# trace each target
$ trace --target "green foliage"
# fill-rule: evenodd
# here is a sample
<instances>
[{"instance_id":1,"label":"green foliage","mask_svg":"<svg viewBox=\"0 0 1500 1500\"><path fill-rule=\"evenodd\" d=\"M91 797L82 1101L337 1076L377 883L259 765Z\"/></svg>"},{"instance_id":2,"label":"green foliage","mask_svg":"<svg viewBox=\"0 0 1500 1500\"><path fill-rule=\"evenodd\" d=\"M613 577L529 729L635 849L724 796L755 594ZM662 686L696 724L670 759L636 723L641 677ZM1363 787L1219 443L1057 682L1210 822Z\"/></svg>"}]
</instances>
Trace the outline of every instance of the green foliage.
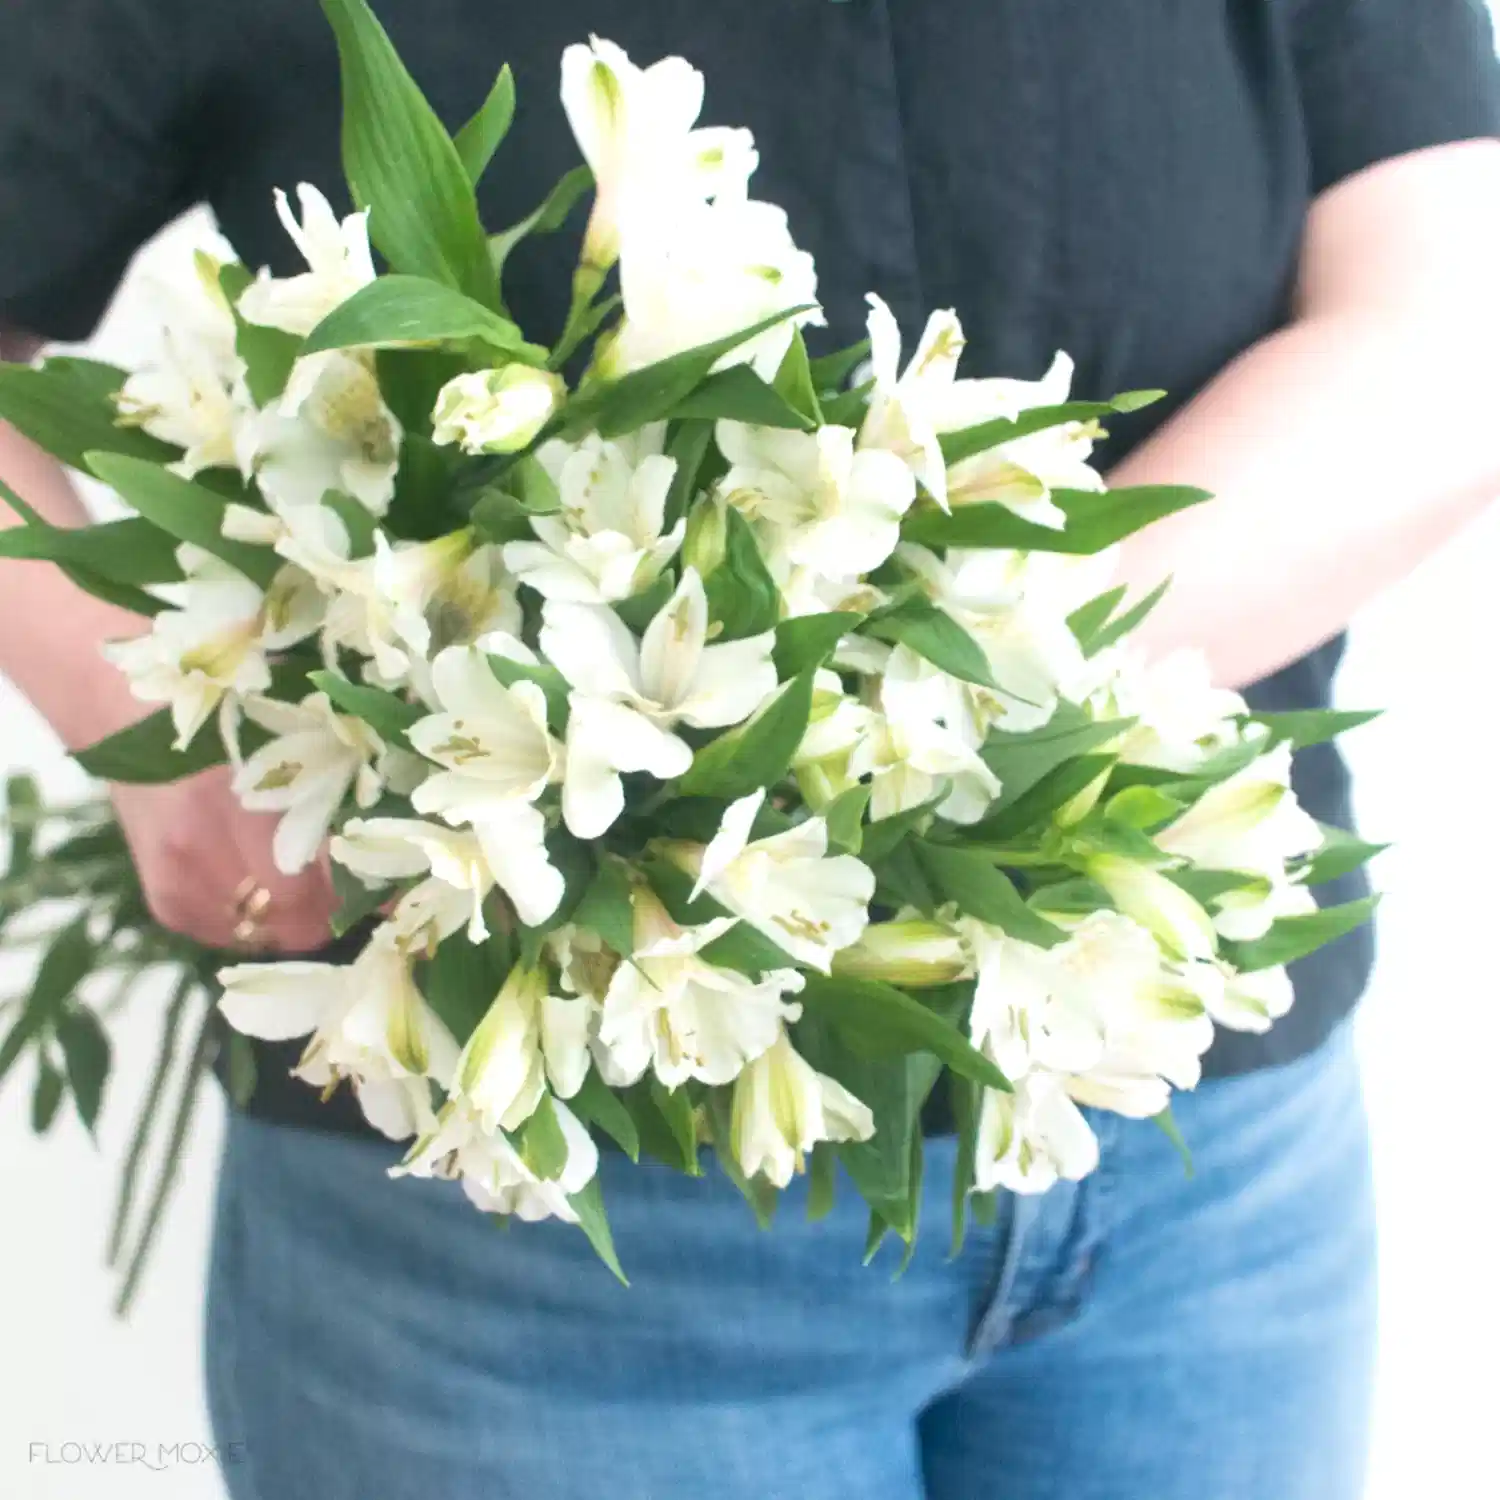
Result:
<instances>
[{"instance_id":1,"label":"green foliage","mask_svg":"<svg viewBox=\"0 0 1500 1500\"><path fill-rule=\"evenodd\" d=\"M1263 725L1271 731L1270 746L1290 741L1294 749L1303 749L1330 741L1336 737L1373 721L1382 716L1380 710L1370 711L1305 710L1276 713L1259 713L1248 716L1247 723Z\"/></svg>"},{"instance_id":2,"label":"green foliage","mask_svg":"<svg viewBox=\"0 0 1500 1500\"><path fill-rule=\"evenodd\" d=\"M104 1088L110 1070L111 1052L109 1040L95 1012L85 1005L75 1005L65 1009L56 1022L56 1036L63 1053L68 1085L83 1124L92 1132L101 1106Z\"/></svg>"},{"instance_id":3,"label":"green foliage","mask_svg":"<svg viewBox=\"0 0 1500 1500\"><path fill-rule=\"evenodd\" d=\"M513 226L490 237L488 243L491 262L495 276L500 279L510 254L520 242L531 235L552 233L562 228L578 201L593 185L593 176L588 166L578 166L565 174L537 208Z\"/></svg>"},{"instance_id":4,"label":"green foliage","mask_svg":"<svg viewBox=\"0 0 1500 1500\"><path fill-rule=\"evenodd\" d=\"M1021 795L965 831L976 842L1004 843L1046 825L1054 814L1090 787L1115 764L1115 757L1107 754L1090 754L1073 757L1055 765L1027 788Z\"/></svg>"},{"instance_id":5,"label":"green foliage","mask_svg":"<svg viewBox=\"0 0 1500 1500\"><path fill-rule=\"evenodd\" d=\"M581 926L598 934L607 946L621 958L629 959L634 951L634 920L629 869L622 860L606 855L600 857L596 870L574 914L574 920Z\"/></svg>"},{"instance_id":6,"label":"green foliage","mask_svg":"<svg viewBox=\"0 0 1500 1500\"><path fill-rule=\"evenodd\" d=\"M575 1115L584 1123L595 1125L614 1141L634 1163L639 1160L641 1146L639 1133L632 1115L617 1093L603 1082L597 1073L591 1070L578 1092L567 1102Z\"/></svg>"},{"instance_id":7,"label":"green foliage","mask_svg":"<svg viewBox=\"0 0 1500 1500\"><path fill-rule=\"evenodd\" d=\"M423 717L425 711L419 706L408 702L385 690L352 682L338 673L326 670L317 670L307 674L308 680L314 687L325 693L338 709L367 723L388 744L405 745L406 731Z\"/></svg>"},{"instance_id":8,"label":"green foliage","mask_svg":"<svg viewBox=\"0 0 1500 1500\"><path fill-rule=\"evenodd\" d=\"M841 641L861 624L865 617L849 610L802 616L782 621L776 625L776 639L773 656L779 678L784 681L805 671L823 666L834 653Z\"/></svg>"},{"instance_id":9,"label":"green foliage","mask_svg":"<svg viewBox=\"0 0 1500 1500\"><path fill-rule=\"evenodd\" d=\"M987 657L975 638L950 615L922 596L914 595L891 607L872 615L861 628L863 633L896 644L904 645L951 676L985 687L995 687L995 682Z\"/></svg>"},{"instance_id":10,"label":"green foliage","mask_svg":"<svg viewBox=\"0 0 1500 1500\"><path fill-rule=\"evenodd\" d=\"M72 758L90 775L109 781L131 784L162 784L182 779L224 762L227 757L218 735L200 731L184 751L174 750L175 733L169 711L163 708L129 727L74 753Z\"/></svg>"},{"instance_id":11,"label":"green foliage","mask_svg":"<svg viewBox=\"0 0 1500 1500\"><path fill-rule=\"evenodd\" d=\"M244 362L246 384L253 401L260 407L268 406L283 394L294 364L302 349L302 338L281 329L249 323L238 311L238 300L255 279L248 268L238 262L229 262L219 268L219 286L230 305L236 328L236 352Z\"/></svg>"},{"instance_id":12,"label":"green foliage","mask_svg":"<svg viewBox=\"0 0 1500 1500\"><path fill-rule=\"evenodd\" d=\"M1066 940L1067 934L1027 905L1009 879L979 852L952 845L934 843L921 839L912 841L912 849L932 885L944 900L955 902L961 911L1005 932L1008 936L1048 949Z\"/></svg>"},{"instance_id":13,"label":"green foliage","mask_svg":"<svg viewBox=\"0 0 1500 1500\"><path fill-rule=\"evenodd\" d=\"M714 640L734 640L762 634L776 626L780 607L780 593L764 561L750 525L732 504L724 509L725 549L723 560L703 579L710 621L722 627Z\"/></svg>"},{"instance_id":14,"label":"green foliage","mask_svg":"<svg viewBox=\"0 0 1500 1500\"><path fill-rule=\"evenodd\" d=\"M527 344L517 325L486 306L440 282L413 275L385 275L365 286L327 314L308 337L303 352L310 354L332 349L384 347L431 343L458 343L477 339L510 360L541 365L547 352Z\"/></svg>"},{"instance_id":15,"label":"green foliage","mask_svg":"<svg viewBox=\"0 0 1500 1500\"><path fill-rule=\"evenodd\" d=\"M580 1227L601 1260L624 1286L630 1285L618 1259L602 1198L602 1191L597 1176L583 1189L568 1200L578 1219Z\"/></svg>"},{"instance_id":16,"label":"green foliage","mask_svg":"<svg viewBox=\"0 0 1500 1500\"><path fill-rule=\"evenodd\" d=\"M77 470L86 470L85 455L92 452L110 452L160 464L173 462L181 451L146 434L142 429L119 424L114 400L126 379L125 372L106 364L82 358L53 356L38 366L0 364L0 418L59 461Z\"/></svg>"},{"instance_id":17,"label":"green foliage","mask_svg":"<svg viewBox=\"0 0 1500 1500\"><path fill-rule=\"evenodd\" d=\"M941 442L945 460L949 466L988 450L1044 430L1071 423L1090 422L1113 415L1139 410L1161 399L1166 393L1159 391L1140 391L1126 393L1106 402L1071 402L1053 406L1032 408L1013 419L1001 417L942 435Z\"/></svg>"},{"instance_id":18,"label":"green foliage","mask_svg":"<svg viewBox=\"0 0 1500 1500\"><path fill-rule=\"evenodd\" d=\"M470 181L476 187L508 132L515 116L516 94L512 71L508 64L501 68L495 82L481 107L453 138L459 158Z\"/></svg>"},{"instance_id":19,"label":"green foliage","mask_svg":"<svg viewBox=\"0 0 1500 1500\"><path fill-rule=\"evenodd\" d=\"M674 419L728 420L759 426L808 431L815 425L813 419L797 408L783 394L745 365L739 364L710 375L670 413Z\"/></svg>"},{"instance_id":20,"label":"green foliage","mask_svg":"<svg viewBox=\"0 0 1500 1500\"><path fill-rule=\"evenodd\" d=\"M1277 919L1263 938L1250 942L1222 944L1223 954L1233 966L1243 972L1253 972L1290 963L1363 926L1371 919L1380 899L1375 896L1306 914Z\"/></svg>"},{"instance_id":21,"label":"green foliage","mask_svg":"<svg viewBox=\"0 0 1500 1500\"><path fill-rule=\"evenodd\" d=\"M1314 887L1343 877L1358 869L1390 847L1386 844L1366 843L1347 831L1328 825L1321 825L1324 835L1324 842L1307 860L1299 872L1299 877L1304 884Z\"/></svg>"},{"instance_id":22,"label":"green foliage","mask_svg":"<svg viewBox=\"0 0 1500 1500\"><path fill-rule=\"evenodd\" d=\"M783 776L807 728L811 711L813 681L811 672L804 672L785 685L751 720L705 745L677 786L682 795L702 795L736 799L778 781Z\"/></svg>"}]
</instances>

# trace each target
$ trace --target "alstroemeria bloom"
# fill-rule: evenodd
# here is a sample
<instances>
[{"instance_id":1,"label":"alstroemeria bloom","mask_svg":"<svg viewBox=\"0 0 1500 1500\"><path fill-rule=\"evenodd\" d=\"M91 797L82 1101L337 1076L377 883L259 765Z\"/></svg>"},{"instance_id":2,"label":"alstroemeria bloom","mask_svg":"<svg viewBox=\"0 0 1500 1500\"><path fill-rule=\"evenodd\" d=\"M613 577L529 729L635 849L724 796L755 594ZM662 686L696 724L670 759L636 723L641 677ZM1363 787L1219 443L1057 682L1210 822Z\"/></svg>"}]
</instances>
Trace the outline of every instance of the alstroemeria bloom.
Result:
<instances>
[{"instance_id":1,"label":"alstroemeria bloom","mask_svg":"<svg viewBox=\"0 0 1500 1500\"><path fill-rule=\"evenodd\" d=\"M704 890L734 914L764 934L794 958L827 974L837 952L858 940L867 925L875 881L872 870L851 855L828 856L827 826L822 818L812 818L780 834L751 842L750 831L766 795L763 789L731 804L709 846L678 845L671 852L695 878L695 894Z\"/></svg>"},{"instance_id":2,"label":"alstroemeria bloom","mask_svg":"<svg viewBox=\"0 0 1500 1500\"><path fill-rule=\"evenodd\" d=\"M716 428L718 446L731 466L717 490L751 522L772 569L783 573L800 566L829 579L851 579L875 569L891 555L899 540L901 519L915 498L915 479L897 455L878 449L856 450L854 429L827 425L810 434L721 421Z\"/></svg>"},{"instance_id":3,"label":"alstroemeria bloom","mask_svg":"<svg viewBox=\"0 0 1500 1500\"><path fill-rule=\"evenodd\" d=\"M903 913L897 919L868 925L858 941L837 953L833 967L835 975L875 980L910 988L944 985L963 978L972 971L969 953L957 929L950 923Z\"/></svg>"},{"instance_id":4,"label":"alstroemeria bloom","mask_svg":"<svg viewBox=\"0 0 1500 1500\"><path fill-rule=\"evenodd\" d=\"M434 443L441 445L457 444L464 453L472 455L516 452L528 446L559 407L567 392L560 376L516 362L497 369L466 372L449 381L438 394L432 415Z\"/></svg>"},{"instance_id":5,"label":"alstroemeria bloom","mask_svg":"<svg viewBox=\"0 0 1500 1500\"><path fill-rule=\"evenodd\" d=\"M743 197L757 158L750 133L743 129L695 128L703 101L703 76L680 57L668 57L643 70L618 45L594 36L588 45L572 45L563 52L561 98L574 137L595 178L596 197L586 236L583 258L597 273L607 271L620 251L623 215L668 211L682 202L722 196Z\"/></svg>"},{"instance_id":6,"label":"alstroemeria bloom","mask_svg":"<svg viewBox=\"0 0 1500 1500\"><path fill-rule=\"evenodd\" d=\"M1287 1014L1294 1003L1295 993L1289 974L1283 966L1242 973L1223 967L1212 980L1194 985L1209 1013L1218 1024L1234 1030L1262 1034L1270 1030L1273 1023Z\"/></svg>"},{"instance_id":7,"label":"alstroemeria bloom","mask_svg":"<svg viewBox=\"0 0 1500 1500\"><path fill-rule=\"evenodd\" d=\"M632 960L617 967L604 1000L598 1031L599 1042L611 1055L613 1075L631 1084L649 1069L671 1089L692 1078L708 1084L727 1084L777 1040L783 1023L799 1019L801 1006L782 997L800 991L804 981L794 969L769 971L756 981L736 971L715 966L701 956L701 950L735 924L731 917L692 927L678 927L654 894L638 890L634 896L635 944Z\"/></svg>"},{"instance_id":8,"label":"alstroemeria bloom","mask_svg":"<svg viewBox=\"0 0 1500 1500\"><path fill-rule=\"evenodd\" d=\"M1096 706L1110 716L1136 720L1119 749L1123 762L1185 773L1195 772L1213 753L1239 740L1238 718L1248 712L1248 706L1239 693L1213 685L1207 660L1201 652L1182 649L1150 663L1132 653L1122 656L1110 681L1096 694Z\"/></svg>"},{"instance_id":9,"label":"alstroemeria bloom","mask_svg":"<svg viewBox=\"0 0 1500 1500\"><path fill-rule=\"evenodd\" d=\"M593 433L576 444L555 440L543 445L535 456L557 487L561 513L534 517L531 523L538 540L505 543L505 566L547 599L605 605L631 596L651 586L682 543L686 523L681 521L663 535L666 502L676 471L676 461L661 454L665 424L653 424L625 438L609 441Z\"/></svg>"},{"instance_id":10,"label":"alstroemeria bloom","mask_svg":"<svg viewBox=\"0 0 1500 1500\"><path fill-rule=\"evenodd\" d=\"M874 1118L868 1107L834 1079L819 1073L799 1055L783 1031L774 1044L746 1067L735 1083L732 1105L731 1142L735 1157L747 1179L762 1175L777 1188L786 1188L795 1173L804 1169L806 1155L818 1142L867 1141L874 1133Z\"/></svg>"},{"instance_id":11,"label":"alstroemeria bloom","mask_svg":"<svg viewBox=\"0 0 1500 1500\"><path fill-rule=\"evenodd\" d=\"M999 1188L1022 1194L1043 1193L1061 1179L1078 1181L1093 1171L1099 1163L1099 1145L1086 1119L1064 1089L1061 1076L1043 1071L1016 1080L1012 1094L988 1088L984 1093L978 1122L974 1169L975 1191L986 1192Z\"/></svg>"},{"instance_id":12,"label":"alstroemeria bloom","mask_svg":"<svg viewBox=\"0 0 1500 1500\"><path fill-rule=\"evenodd\" d=\"M247 810L282 813L273 838L273 854L278 870L293 875L313 860L346 796L352 790L359 807L370 808L381 792L381 780L372 763L383 753L383 741L360 719L335 712L326 694L315 692L296 705L253 696L243 703L245 715L275 736L236 767L233 783L234 794Z\"/></svg>"},{"instance_id":13,"label":"alstroemeria bloom","mask_svg":"<svg viewBox=\"0 0 1500 1500\"><path fill-rule=\"evenodd\" d=\"M708 613L702 582L694 570L687 568L676 591L651 622L639 644L617 615L606 607L550 601L543 609L542 652L572 685L562 809L569 829L580 838L596 838L613 824L625 807L621 772L645 771L664 781L683 774L692 763L692 749L672 731L679 723L702 729L732 726L749 717L776 688L772 633L709 646Z\"/></svg>"},{"instance_id":14,"label":"alstroemeria bloom","mask_svg":"<svg viewBox=\"0 0 1500 1500\"><path fill-rule=\"evenodd\" d=\"M310 269L291 278L274 278L266 272L239 297L238 311L246 321L306 336L332 311L376 277L368 237L368 210L356 212L339 221L327 199L317 188L303 182L296 188L303 215L299 224L283 191L275 190L276 213Z\"/></svg>"},{"instance_id":15,"label":"alstroemeria bloom","mask_svg":"<svg viewBox=\"0 0 1500 1500\"><path fill-rule=\"evenodd\" d=\"M431 1124L427 1079L448 1080L459 1056L458 1045L415 987L408 957L380 931L351 966L296 961L238 965L219 970L220 1009L238 1032L268 1040L286 1040L313 1033L294 1073L316 1087L327 1088L348 1077L369 1122L392 1139L402 1139Z\"/></svg>"},{"instance_id":16,"label":"alstroemeria bloom","mask_svg":"<svg viewBox=\"0 0 1500 1500\"><path fill-rule=\"evenodd\" d=\"M1200 903L1160 871L1138 861L1116 854L1097 854L1086 860L1085 873L1106 890L1118 909L1152 933L1171 954L1184 959L1203 960L1213 958L1217 945L1213 919Z\"/></svg>"},{"instance_id":17,"label":"alstroemeria bloom","mask_svg":"<svg viewBox=\"0 0 1500 1500\"><path fill-rule=\"evenodd\" d=\"M813 701L808 727L792 759L792 768L809 806L819 812L844 791L853 786L857 778L851 767L853 752L876 727L877 713L846 694L836 672L824 669L815 674Z\"/></svg>"}]
</instances>

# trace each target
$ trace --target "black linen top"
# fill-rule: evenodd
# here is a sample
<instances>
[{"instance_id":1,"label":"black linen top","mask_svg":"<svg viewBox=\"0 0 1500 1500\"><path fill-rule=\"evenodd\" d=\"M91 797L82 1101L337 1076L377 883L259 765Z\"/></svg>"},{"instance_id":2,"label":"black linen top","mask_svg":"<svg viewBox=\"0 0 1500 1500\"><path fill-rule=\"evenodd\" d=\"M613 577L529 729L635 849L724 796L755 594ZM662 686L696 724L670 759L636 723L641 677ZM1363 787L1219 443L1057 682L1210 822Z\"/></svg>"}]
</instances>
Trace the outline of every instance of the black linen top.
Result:
<instances>
[{"instance_id":1,"label":"black linen top","mask_svg":"<svg viewBox=\"0 0 1500 1500\"><path fill-rule=\"evenodd\" d=\"M514 67L521 102L514 129L480 191L485 222L496 230L526 214L578 158L557 99L559 53L592 32L621 43L640 64L680 52L707 74L706 123L750 126L762 157L751 191L787 208L796 239L816 256L831 348L862 336L867 290L886 297L911 340L932 307L957 307L968 335L966 374L1038 377L1059 347L1075 356L1079 396L1166 387L1172 399L1115 424L1106 470L1246 348L1286 322L1306 212L1318 192L1385 157L1500 131L1500 98L1489 22L1479 0L618 0L375 0L400 52L450 128L469 117L505 59ZM139 243L181 210L205 200L248 265L298 269L272 209L272 189L309 181L342 202L336 50L316 0L4 0L0 5L0 325L73 340L90 332ZM1224 1034L1207 1059L1209 1074L1241 1072L1299 1056L1319 1044L1357 1002L1372 964L1372 937L1361 930L1296 966L1297 1006L1266 1038ZM572 243L527 242L507 266L507 301L534 338L554 336L566 306ZM337 1129L361 1124L347 1097L327 1106L284 1074L295 1047L263 1048L254 1113ZM1326 706L1343 644L1335 639L1255 688L1249 697L1262 710ZM1318 819L1349 827L1349 779L1336 750L1325 746L1298 757L1296 790ZM1360 875L1321 889L1328 903L1364 894Z\"/></svg>"}]
</instances>

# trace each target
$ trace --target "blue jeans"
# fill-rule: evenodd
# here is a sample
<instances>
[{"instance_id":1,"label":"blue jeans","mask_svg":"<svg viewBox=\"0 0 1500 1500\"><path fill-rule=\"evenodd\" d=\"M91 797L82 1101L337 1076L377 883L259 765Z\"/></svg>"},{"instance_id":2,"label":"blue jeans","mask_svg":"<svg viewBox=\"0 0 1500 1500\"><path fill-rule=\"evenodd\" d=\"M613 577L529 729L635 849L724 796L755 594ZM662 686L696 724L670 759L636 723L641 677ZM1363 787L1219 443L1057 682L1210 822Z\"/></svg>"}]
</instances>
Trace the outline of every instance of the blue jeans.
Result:
<instances>
[{"instance_id":1,"label":"blue jeans","mask_svg":"<svg viewBox=\"0 0 1500 1500\"><path fill-rule=\"evenodd\" d=\"M1348 1029L1316 1054L1280 1069L1204 1085L1177 1109L1198 1166L1190 1181L1170 1145L1151 1125L1098 1116L1104 1159L1095 1176L1037 1199L1003 1199L997 1221L948 1258L952 1141L930 1143L921 1246L905 1277L893 1281L894 1255L861 1268L866 1213L847 1182L830 1217L809 1225L794 1186L771 1233L760 1233L732 1186L716 1172L696 1181L606 1154L602 1182L630 1290L610 1278L577 1230L554 1224L503 1228L475 1212L451 1184L384 1178L388 1148L237 1119L230 1130L221 1183L207 1322L208 1380L217 1439L245 1455L225 1473L235 1500L918 1500L1356 1500L1361 1496L1374 1325L1373 1227L1365 1126Z\"/></svg>"}]
</instances>

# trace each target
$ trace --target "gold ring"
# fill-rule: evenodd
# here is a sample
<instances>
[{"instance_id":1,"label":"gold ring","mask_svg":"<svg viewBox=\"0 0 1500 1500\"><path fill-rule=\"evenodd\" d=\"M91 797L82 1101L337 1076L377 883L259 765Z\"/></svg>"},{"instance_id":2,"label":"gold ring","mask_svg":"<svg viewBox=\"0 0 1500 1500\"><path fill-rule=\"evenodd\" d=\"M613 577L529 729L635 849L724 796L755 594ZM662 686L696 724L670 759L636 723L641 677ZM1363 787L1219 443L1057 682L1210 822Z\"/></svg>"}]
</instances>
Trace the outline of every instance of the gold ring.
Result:
<instances>
[{"instance_id":1,"label":"gold ring","mask_svg":"<svg viewBox=\"0 0 1500 1500\"><path fill-rule=\"evenodd\" d=\"M258 883L253 876L246 876L235 889L231 910L235 923L232 932L234 942L241 947L257 947L260 933L260 919L271 905L272 897L268 889Z\"/></svg>"}]
</instances>

